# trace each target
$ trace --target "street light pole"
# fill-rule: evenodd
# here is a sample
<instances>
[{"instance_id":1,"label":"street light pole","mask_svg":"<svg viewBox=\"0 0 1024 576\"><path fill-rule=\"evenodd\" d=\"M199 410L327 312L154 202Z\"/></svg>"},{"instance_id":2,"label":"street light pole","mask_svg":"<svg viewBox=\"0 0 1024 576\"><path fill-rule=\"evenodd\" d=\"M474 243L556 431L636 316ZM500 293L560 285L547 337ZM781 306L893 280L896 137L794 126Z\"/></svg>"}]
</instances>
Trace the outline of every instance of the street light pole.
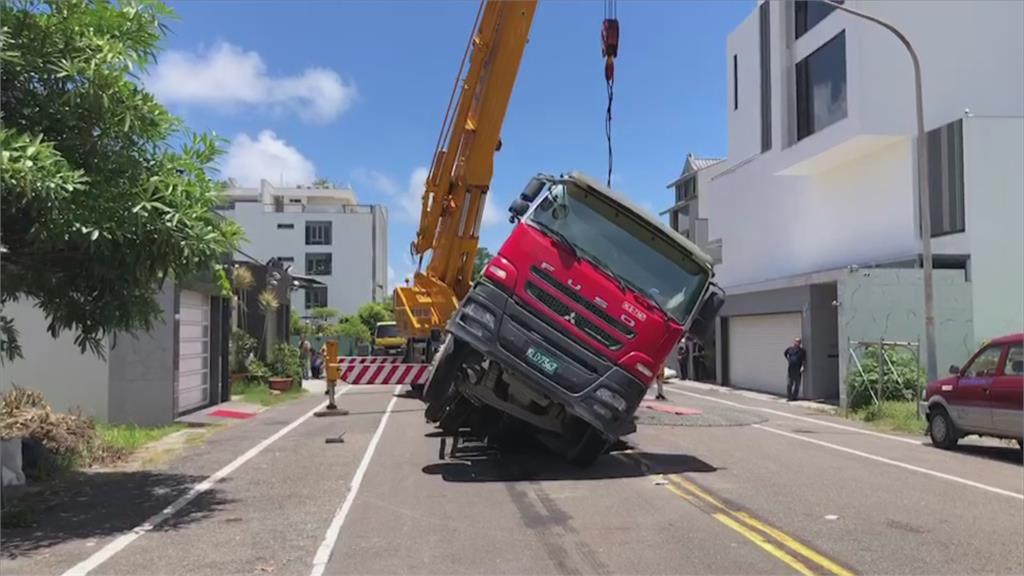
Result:
<instances>
[{"instance_id":1,"label":"street light pole","mask_svg":"<svg viewBox=\"0 0 1024 576\"><path fill-rule=\"evenodd\" d=\"M928 166L927 137L924 124L921 72L919 60L916 52L904 34L893 25L881 19L845 6L833 0L820 0L841 11L882 26L898 38L907 50L912 61L914 72L917 131L916 148L917 163L916 168L917 190L919 209L924 292L926 368L928 381L934 381L938 378L936 351L933 280L933 269L931 243L930 195L928 179Z\"/></svg>"}]
</instances>

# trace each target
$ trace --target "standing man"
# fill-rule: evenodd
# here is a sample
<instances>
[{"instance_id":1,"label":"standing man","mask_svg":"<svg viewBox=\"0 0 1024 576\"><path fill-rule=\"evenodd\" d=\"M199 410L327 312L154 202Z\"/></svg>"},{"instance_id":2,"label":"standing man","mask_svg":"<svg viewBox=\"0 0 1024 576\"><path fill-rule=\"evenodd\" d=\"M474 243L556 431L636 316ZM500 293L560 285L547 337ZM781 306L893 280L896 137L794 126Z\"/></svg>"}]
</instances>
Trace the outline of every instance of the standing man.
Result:
<instances>
[{"instance_id":1,"label":"standing man","mask_svg":"<svg viewBox=\"0 0 1024 576\"><path fill-rule=\"evenodd\" d=\"M690 341L688 336L684 336L677 348L677 358L679 369L679 378L682 380L686 380L690 379L689 368L691 349Z\"/></svg>"},{"instance_id":2,"label":"standing man","mask_svg":"<svg viewBox=\"0 0 1024 576\"><path fill-rule=\"evenodd\" d=\"M302 365L303 378L308 380L311 376L311 344L307 339L305 335L302 335L299 346Z\"/></svg>"},{"instance_id":3,"label":"standing man","mask_svg":"<svg viewBox=\"0 0 1024 576\"><path fill-rule=\"evenodd\" d=\"M787 391L787 397L789 401L796 401L799 397L800 385L806 361L806 353L801 344L801 339L798 337L793 339L793 344L784 351L784 357L786 358L788 366Z\"/></svg>"}]
</instances>

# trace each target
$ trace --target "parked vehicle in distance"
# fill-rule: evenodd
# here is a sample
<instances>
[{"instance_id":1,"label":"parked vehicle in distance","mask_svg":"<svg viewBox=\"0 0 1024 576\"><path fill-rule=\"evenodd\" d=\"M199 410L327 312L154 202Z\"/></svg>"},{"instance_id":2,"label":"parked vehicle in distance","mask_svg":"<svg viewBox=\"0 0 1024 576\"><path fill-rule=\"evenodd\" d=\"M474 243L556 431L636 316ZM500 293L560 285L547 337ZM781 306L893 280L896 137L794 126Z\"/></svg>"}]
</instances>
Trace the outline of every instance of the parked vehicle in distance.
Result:
<instances>
[{"instance_id":1,"label":"parked vehicle in distance","mask_svg":"<svg viewBox=\"0 0 1024 576\"><path fill-rule=\"evenodd\" d=\"M934 445L944 449L952 449L963 436L976 435L1016 440L1019 447L1024 448L1024 332L994 339L980 348L962 368L950 366L950 376L928 384L918 408L928 423L928 433Z\"/></svg>"},{"instance_id":2,"label":"parked vehicle in distance","mask_svg":"<svg viewBox=\"0 0 1024 576\"><path fill-rule=\"evenodd\" d=\"M376 324L374 333L372 355L375 356L395 356L404 355L406 348L406 339L400 334L396 321L384 321Z\"/></svg>"}]
</instances>

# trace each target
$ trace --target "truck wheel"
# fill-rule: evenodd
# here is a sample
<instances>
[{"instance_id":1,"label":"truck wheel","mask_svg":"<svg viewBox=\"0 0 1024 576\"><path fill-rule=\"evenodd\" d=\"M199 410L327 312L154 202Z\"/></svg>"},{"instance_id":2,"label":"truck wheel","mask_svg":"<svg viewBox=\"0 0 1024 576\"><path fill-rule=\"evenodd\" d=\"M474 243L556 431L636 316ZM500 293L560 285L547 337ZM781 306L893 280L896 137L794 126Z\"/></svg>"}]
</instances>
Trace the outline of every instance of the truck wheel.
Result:
<instances>
[{"instance_id":1,"label":"truck wheel","mask_svg":"<svg viewBox=\"0 0 1024 576\"><path fill-rule=\"evenodd\" d=\"M461 357L460 351L456 351L457 346L453 336L448 335L440 349L433 360L429 379L422 396L423 400L427 405L425 415L428 421L437 422L443 415L445 410L450 403L450 398Z\"/></svg>"},{"instance_id":2,"label":"truck wheel","mask_svg":"<svg viewBox=\"0 0 1024 576\"><path fill-rule=\"evenodd\" d=\"M577 466L585 467L589 466L606 451L610 443L598 430L580 419L573 418L573 422L569 427L570 431L567 437L569 447L567 458L570 463Z\"/></svg>"},{"instance_id":3,"label":"truck wheel","mask_svg":"<svg viewBox=\"0 0 1024 576\"><path fill-rule=\"evenodd\" d=\"M959 438L959 434L954 423L946 410L940 406L935 406L929 419L928 426L928 432L934 446L943 449L951 449L956 446Z\"/></svg>"}]
</instances>

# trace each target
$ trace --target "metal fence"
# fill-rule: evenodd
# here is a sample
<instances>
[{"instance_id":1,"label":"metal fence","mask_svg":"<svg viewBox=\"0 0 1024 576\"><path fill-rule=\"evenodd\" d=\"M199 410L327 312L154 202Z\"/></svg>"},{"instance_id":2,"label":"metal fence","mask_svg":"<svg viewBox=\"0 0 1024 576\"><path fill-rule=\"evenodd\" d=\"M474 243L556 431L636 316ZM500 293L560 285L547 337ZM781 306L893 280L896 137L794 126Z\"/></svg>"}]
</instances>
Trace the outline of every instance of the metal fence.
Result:
<instances>
[{"instance_id":1,"label":"metal fence","mask_svg":"<svg viewBox=\"0 0 1024 576\"><path fill-rule=\"evenodd\" d=\"M877 386L873 389L868 385L867 390L874 404L879 404L882 400L882 390L889 378L893 380L902 388L906 384L893 363L894 352L898 350L906 350L913 355L916 366L920 367L920 343L909 341L891 341L880 339L875 341L855 340L848 341L848 349L852 363L865 381L870 381L869 376L864 367L864 360L867 352L872 349L879 349L878 374ZM923 385L921 379L915 377L913 384L914 398L920 398Z\"/></svg>"}]
</instances>

